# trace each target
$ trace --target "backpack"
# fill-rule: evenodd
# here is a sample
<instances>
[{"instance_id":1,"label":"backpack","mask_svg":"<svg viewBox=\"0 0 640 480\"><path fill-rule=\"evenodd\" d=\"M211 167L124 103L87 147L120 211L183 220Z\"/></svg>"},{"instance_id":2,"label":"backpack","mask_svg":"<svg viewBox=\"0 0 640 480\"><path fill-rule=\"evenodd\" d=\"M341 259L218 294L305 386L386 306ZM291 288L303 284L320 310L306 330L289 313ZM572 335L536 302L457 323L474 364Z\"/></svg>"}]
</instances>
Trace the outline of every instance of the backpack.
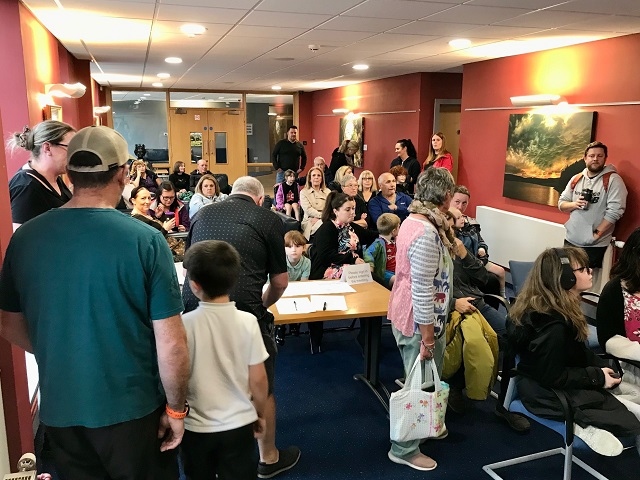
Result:
<instances>
[{"instance_id":1,"label":"backpack","mask_svg":"<svg viewBox=\"0 0 640 480\"><path fill-rule=\"evenodd\" d=\"M607 192L611 175L611 174L615 172L610 171L605 173L602 178L603 180L604 191ZM571 180L570 184L571 190L574 190L576 185L583 176L583 172L579 172L581 173L576 174Z\"/></svg>"}]
</instances>

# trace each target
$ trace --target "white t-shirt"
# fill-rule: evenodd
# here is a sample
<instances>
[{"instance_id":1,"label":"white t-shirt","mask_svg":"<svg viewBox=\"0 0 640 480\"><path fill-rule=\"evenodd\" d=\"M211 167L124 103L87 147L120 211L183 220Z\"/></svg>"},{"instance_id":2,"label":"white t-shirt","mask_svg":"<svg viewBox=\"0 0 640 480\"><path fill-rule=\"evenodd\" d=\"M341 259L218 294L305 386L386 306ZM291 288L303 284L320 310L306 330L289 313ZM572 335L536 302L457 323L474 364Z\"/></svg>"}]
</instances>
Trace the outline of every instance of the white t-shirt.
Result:
<instances>
[{"instance_id":1,"label":"white t-shirt","mask_svg":"<svg viewBox=\"0 0 640 480\"><path fill-rule=\"evenodd\" d=\"M189 414L185 419L185 428L190 431L201 433L226 431L242 427L252 423L257 419L257 413L250 400L249 385L249 366L263 363L268 357L256 318L251 314L237 310L234 302L226 303L212 303L200 302L197 309L182 316L187 335L191 364L191 375L189 380L187 398L191 409Z\"/></svg>"}]
</instances>

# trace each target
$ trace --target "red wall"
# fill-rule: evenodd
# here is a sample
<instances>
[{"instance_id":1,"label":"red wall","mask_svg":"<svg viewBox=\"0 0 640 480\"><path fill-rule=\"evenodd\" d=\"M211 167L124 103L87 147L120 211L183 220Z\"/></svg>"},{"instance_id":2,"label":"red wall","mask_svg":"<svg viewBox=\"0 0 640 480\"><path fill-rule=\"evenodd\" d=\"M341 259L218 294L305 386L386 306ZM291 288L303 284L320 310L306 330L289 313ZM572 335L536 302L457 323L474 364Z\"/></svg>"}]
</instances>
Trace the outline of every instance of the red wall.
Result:
<instances>
[{"instance_id":1,"label":"red wall","mask_svg":"<svg viewBox=\"0 0 640 480\"><path fill-rule=\"evenodd\" d=\"M640 35L630 35L581 45L470 64L464 67L458 182L468 186L472 194L470 211L473 215L476 205L485 205L555 222L564 223L568 217L555 208L502 197L503 179L509 114L528 111L521 110L465 111L469 108L510 106L509 96L548 93L564 95L570 104L636 101L640 101L640 64L632 59L640 59ZM616 236L625 239L632 230L640 225L640 212L637 207L640 197L637 135L640 127L640 105L628 106L604 106L584 107L584 111L597 111L596 138L609 146L609 163L614 164L624 179L629 192L626 212L616 229Z\"/></svg>"},{"instance_id":2,"label":"red wall","mask_svg":"<svg viewBox=\"0 0 640 480\"><path fill-rule=\"evenodd\" d=\"M310 157L323 156L329 164L332 152L338 145L339 125L340 117L332 114L334 108L348 108L351 112L364 112L364 143L368 146L364 156L365 168L374 172L376 176L388 169L390 161L396 156L394 150L396 141L401 138L410 138L418 151L418 160L423 161L427 154L428 143L432 133L434 100L438 98L460 98L461 90L461 74L444 74L416 73L332 89L318 91L301 95L301 99L310 95L312 100L300 101L301 123L304 118L310 118L311 130L302 132L301 137L308 141L307 152Z\"/></svg>"}]
</instances>

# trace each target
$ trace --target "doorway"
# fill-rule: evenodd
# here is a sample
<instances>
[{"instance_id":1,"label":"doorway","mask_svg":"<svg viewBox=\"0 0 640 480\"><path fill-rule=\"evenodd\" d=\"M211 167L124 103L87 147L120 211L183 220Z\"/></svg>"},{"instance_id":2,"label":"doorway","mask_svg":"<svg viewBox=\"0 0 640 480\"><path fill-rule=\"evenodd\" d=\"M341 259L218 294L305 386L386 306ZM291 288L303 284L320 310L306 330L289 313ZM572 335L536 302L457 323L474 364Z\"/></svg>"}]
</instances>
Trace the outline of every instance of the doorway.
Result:
<instances>
[{"instance_id":1,"label":"doorway","mask_svg":"<svg viewBox=\"0 0 640 480\"><path fill-rule=\"evenodd\" d=\"M434 113L434 132L442 132L446 139L446 147L453 157L453 178L457 180L459 148L460 130L461 99L436 99Z\"/></svg>"}]
</instances>

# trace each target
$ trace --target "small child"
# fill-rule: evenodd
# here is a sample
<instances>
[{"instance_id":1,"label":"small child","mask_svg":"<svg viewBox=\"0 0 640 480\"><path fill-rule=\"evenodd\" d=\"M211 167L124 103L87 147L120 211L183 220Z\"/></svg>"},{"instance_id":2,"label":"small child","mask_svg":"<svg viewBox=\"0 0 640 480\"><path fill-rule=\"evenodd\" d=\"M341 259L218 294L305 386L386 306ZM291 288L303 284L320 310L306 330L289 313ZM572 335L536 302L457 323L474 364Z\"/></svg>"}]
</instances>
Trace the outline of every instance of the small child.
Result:
<instances>
[{"instance_id":1,"label":"small child","mask_svg":"<svg viewBox=\"0 0 640 480\"><path fill-rule=\"evenodd\" d=\"M307 242L303 234L298 231L290 231L285 234L284 238L288 277L289 281L295 281L308 280L310 274L311 262L304 254L305 246ZM276 328L276 342L280 345L284 345L284 340L286 329L286 325L278 325ZM293 323L289 326L291 335L299 336L300 323Z\"/></svg>"},{"instance_id":2,"label":"small child","mask_svg":"<svg viewBox=\"0 0 640 480\"><path fill-rule=\"evenodd\" d=\"M396 255L396 247L395 240L398 234L400 226L400 219L397 215L390 213L383 213L378 219L376 224L380 236L364 251L364 260L371 265L374 275L377 279L382 281L387 288L391 289L395 279Z\"/></svg>"},{"instance_id":3,"label":"small child","mask_svg":"<svg viewBox=\"0 0 640 480\"><path fill-rule=\"evenodd\" d=\"M289 217L293 209L296 220L301 222L299 203L300 202L298 185L296 181L296 174L293 170L287 169L284 174L285 181L280 184L276 193L276 206L277 210L285 212Z\"/></svg>"},{"instance_id":4,"label":"small child","mask_svg":"<svg viewBox=\"0 0 640 480\"><path fill-rule=\"evenodd\" d=\"M396 191L401 192L406 194L410 194L408 185L406 181L408 174L408 170L400 165L392 167L389 171L396 179Z\"/></svg>"},{"instance_id":5,"label":"small child","mask_svg":"<svg viewBox=\"0 0 640 480\"><path fill-rule=\"evenodd\" d=\"M254 315L238 310L228 295L239 277L240 257L235 248L225 242L210 240L196 243L187 250L183 264L188 273L190 287L200 302L198 308L182 316L187 335L191 366L187 397L191 413L184 419L185 429L182 447L186 475L192 480L210 479L215 477L248 480L256 480L258 462L254 438L263 438L265 430L264 415L268 392L268 383L264 362L268 357L257 320Z\"/></svg>"}]
</instances>

